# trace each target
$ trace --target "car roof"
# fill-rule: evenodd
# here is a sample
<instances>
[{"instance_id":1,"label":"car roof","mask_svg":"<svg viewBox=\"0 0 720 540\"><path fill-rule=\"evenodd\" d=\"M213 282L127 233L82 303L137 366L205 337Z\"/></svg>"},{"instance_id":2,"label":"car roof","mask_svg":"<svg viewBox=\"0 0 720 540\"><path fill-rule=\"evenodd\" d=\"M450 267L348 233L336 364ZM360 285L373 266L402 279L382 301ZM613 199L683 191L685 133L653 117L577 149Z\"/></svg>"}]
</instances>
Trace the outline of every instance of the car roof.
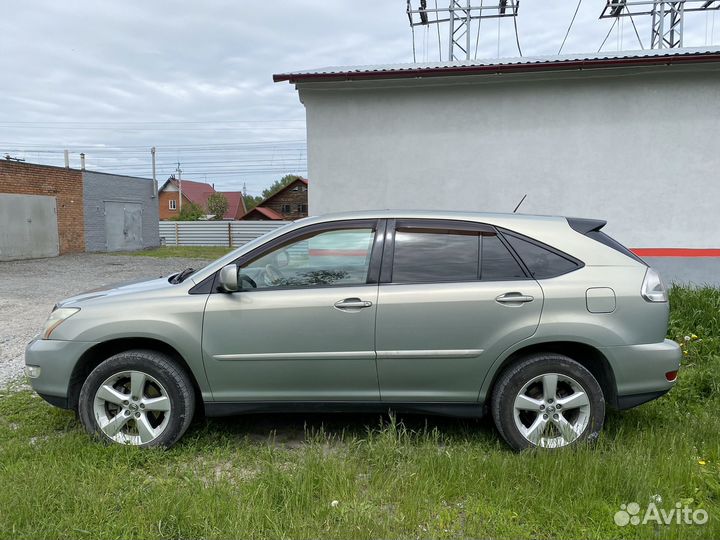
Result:
<instances>
[{"instance_id":1,"label":"car roof","mask_svg":"<svg viewBox=\"0 0 720 540\"><path fill-rule=\"evenodd\" d=\"M455 220L478 221L491 223L513 221L521 222L536 221L567 222L566 218L561 216L524 214L518 213L503 213L460 211L434 210L392 209L368 210L330 213L303 219L297 222L306 224L340 220L386 218L439 219Z\"/></svg>"}]
</instances>

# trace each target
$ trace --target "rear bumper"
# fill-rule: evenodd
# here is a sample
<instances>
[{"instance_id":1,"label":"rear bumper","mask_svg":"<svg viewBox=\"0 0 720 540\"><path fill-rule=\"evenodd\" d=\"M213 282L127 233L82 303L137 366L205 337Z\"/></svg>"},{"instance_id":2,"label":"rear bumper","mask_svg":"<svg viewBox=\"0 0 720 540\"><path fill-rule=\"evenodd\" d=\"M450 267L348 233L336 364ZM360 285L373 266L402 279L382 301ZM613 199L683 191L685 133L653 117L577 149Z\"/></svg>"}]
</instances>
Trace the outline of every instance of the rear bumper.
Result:
<instances>
[{"instance_id":1,"label":"rear bumper","mask_svg":"<svg viewBox=\"0 0 720 540\"><path fill-rule=\"evenodd\" d=\"M617 391L617 399L616 406L620 409L627 409L657 398L665 394L675 385L675 381L667 381L666 373L679 370L682 353L679 345L673 341L667 339L659 343L612 347L600 349L608 360L612 369L615 379Z\"/></svg>"},{"instance_id":2,"label":"rear bumper","mask_svg":"<svg viewBox=\"0 0 720 540\"><path fill-rule=\"evenodd\" d=\"M669 391L670 389L662 391L645 393L643 394L636 394L632 395L618 396L616 406L618 410L623 410L632 408L661 397Z\"/></svg>"}]
</instances>

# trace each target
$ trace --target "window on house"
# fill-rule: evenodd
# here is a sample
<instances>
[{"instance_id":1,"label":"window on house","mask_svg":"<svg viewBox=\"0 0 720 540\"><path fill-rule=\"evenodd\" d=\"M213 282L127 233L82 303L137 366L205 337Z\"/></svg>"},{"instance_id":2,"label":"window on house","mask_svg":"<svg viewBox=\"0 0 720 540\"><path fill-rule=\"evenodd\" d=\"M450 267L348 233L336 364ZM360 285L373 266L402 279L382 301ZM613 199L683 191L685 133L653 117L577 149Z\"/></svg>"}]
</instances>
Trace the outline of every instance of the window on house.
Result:
<instances>
[{"instance_id":1,"label":"window on house","mask_svg":"<svg viewBox=\"0 0 720 540\"><path fill-rule=\"evenodd\" d=\"M291 210L291 205L287 204L283 204L285 205L282 205L281 210L282 213L289 213L293 210Z\"/></svg>"},{"instance_id":2,"label":"window on house","mask_svg":"<svg viewBox=\"0 0 720 540\"><path fill-rule=\"evenodd\" d=\"M305 204L299 204L298 207L297 211L300 213L307 213L307 205Z\"/></svg>"},{"instance_id":3,"label":"window on house","mask_svg":"<svg viewBox=\"0 0 720 540\"><path fill-rule=\"evenodd\" d=\"M176 210L176 200L172 199L170 200L169 201L169 210Z\"/></svg>"}]
</instances>

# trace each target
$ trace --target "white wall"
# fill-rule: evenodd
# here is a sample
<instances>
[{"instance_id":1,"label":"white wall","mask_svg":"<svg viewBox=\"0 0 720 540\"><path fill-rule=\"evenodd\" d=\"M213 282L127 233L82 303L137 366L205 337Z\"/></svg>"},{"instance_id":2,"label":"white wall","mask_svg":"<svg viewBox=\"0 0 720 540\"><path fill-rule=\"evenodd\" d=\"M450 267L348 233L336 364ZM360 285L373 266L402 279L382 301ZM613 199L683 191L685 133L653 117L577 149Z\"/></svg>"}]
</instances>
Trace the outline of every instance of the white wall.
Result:
<instances>
[{"instance_id":1,"label":"white wall","mask_svg":"<svg viewBox=\"0 0 720 540\"><path fill-rule=\"evenodd\" d=\"M527 192L521 212L603 218L610 222L605 230L630 247L720 248L720 148L717 141L720 128L720 69L707 65L556 73L328 83L304 83L297 86L307 111L310 212L316 214L344 210L376 208L430 208L509 212Z\"/></svg>"}]
</instances>

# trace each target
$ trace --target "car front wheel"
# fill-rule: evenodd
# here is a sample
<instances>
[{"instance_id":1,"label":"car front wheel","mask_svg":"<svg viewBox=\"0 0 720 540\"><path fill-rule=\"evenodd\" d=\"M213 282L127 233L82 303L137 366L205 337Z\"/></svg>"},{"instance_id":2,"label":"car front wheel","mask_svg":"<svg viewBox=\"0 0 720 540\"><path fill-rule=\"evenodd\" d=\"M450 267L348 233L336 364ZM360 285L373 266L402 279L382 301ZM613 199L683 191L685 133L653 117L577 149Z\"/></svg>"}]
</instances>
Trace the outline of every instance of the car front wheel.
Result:
<instances>
[{"instance_id":1,"label":"car front wheel","mask_svg":"<svg viewBox=\"0 0 720 540\"><path fill-rule=\"evenodd\" d=\"M169 447L183 435L190 423L194 411L195 399L192 384L185 372L163 354L149 350L133 350L117 354L104 361L91 372L81 389L78 406L80 419L87 431L104 441L146 447L158 446Z\"/></svg>"},{"instance_id":2,"label":"car front wheel","mask_svg":"<svg viewBox=\"0 0 720 540\"><path fill-rule=\"evenodd\" d=\"M563 355L549 353L532 355L505 370L497 381L491 403L493 418L498 431L510 446L517 451L532 447L559 448L597 439L603 424L605 412L605 403L602 389L592 374L579 363Z\"/></svg>"}]
</instances>

